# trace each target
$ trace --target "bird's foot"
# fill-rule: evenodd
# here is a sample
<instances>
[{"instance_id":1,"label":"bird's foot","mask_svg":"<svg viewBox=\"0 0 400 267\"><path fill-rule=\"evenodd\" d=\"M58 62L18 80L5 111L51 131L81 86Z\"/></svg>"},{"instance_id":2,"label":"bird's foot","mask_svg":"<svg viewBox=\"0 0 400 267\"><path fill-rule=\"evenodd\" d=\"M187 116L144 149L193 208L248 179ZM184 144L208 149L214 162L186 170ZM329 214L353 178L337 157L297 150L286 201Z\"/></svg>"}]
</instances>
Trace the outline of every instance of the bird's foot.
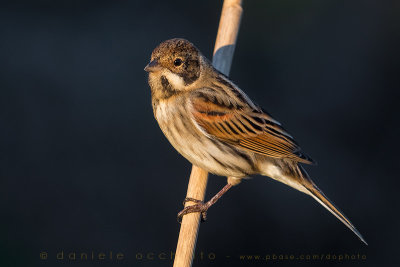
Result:
<instances>
[{"instance_id":1,"label":"bird's foot","mask_svg":"<svg viewBox=\"0 0 400 267\"><path fill-rule=\"evenodd\" d=\"M185 207L184 209L178 213L177 218L178 222L181 223L182 219L183 216L190 213L199 212L201 213L201 220L202 222L206 221L207 211L210 206L209 204L199 200L191 198L185 198L183 205L185 206L186 202L190 201L193 202L197 203L197 204Z\"/></svg>"},{"instance_id":2,"label":"bird's foot","mask_svg":"<svg viewBox=\"0 0 400 267\"><path fill-rule=\"evenodd\" d=\"M198 204L203 203L203 201L188 197L186 197L183 202L183 206L187 205L186 204L186 202L193 202Z\"/></svg>"},{"instance_id":3,"label":"bird's foot","mask_svg":"<svg viewBox=\"0 0 400 267\"><path fill-rule=\"evenodd\" d=\"M208 209L220 199L222 195L228 191L233 185L229 183L228 183L212 198L207 202L205 203L199 200L191 198L186 198L183 203L185 206L186 202L191 201L198 204L185 207L183 210L178 213L177 218L179 223L181 223L182 219L183 216L189 213L200 212L201 214L201 218L203 222L206 220L207 212Z\"/></svg>"}]
</instances>

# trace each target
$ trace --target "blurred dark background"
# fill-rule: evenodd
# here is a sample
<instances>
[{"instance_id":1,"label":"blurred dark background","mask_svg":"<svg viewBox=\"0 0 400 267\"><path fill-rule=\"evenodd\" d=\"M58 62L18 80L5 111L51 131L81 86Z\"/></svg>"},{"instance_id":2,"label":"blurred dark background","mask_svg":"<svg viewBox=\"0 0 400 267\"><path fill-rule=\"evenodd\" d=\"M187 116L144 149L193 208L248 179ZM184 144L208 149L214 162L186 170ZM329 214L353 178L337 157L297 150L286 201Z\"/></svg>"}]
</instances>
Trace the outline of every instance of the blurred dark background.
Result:
<instances>
[{"instance_id":1,"label":"blurred dark background","mask_svg":"<svg viewBox=\"0 0 400 267\"><path fill-rule=\"evenodd\" d=\"M159 259L158 255L169 257L175 249L179 228L176 217L185 196L191 165L173 149L161 132L153 116L146 74L143 69L156 45L167 38L183 37L195 43L204 54L211 57L223 1L36 1L3 1L0 8L0 236L0 266L119 266L171 266L173 261ZM306 168L318 185L352 221L370 244L365 247L352 232L312 199L284 185L263 177L255 177L234 188L208 212L208 222L201 224L194 266L244 266L272 264L285 265L302 264L347 266L356 264L388 266L398 262L399 214L398 197L399 179L398 118L400 1L309 1L285 0L245 1L243 17L230 77L252 98L279 120L298 141L305 152L318 161L319 166ZM240 255L294 254L365 255L363 260L297 260L287 261L240 260ZM114 253L114 260L67 260L68 253L92 253ZM225 184L225 178L210 176L207 200ZM124 253L124 260L115 260L115 253ZM56 254L63 251L64 260L56 260Z\"/></svg>"}]
</instances>

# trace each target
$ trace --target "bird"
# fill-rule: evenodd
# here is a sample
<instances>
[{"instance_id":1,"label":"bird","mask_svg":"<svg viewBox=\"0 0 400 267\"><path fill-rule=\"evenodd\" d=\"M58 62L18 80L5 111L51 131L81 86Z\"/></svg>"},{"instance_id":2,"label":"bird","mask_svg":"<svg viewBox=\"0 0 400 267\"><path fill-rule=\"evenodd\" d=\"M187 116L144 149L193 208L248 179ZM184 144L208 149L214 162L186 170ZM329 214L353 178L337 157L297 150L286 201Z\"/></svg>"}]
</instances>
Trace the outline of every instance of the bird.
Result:
<instances>
[{"instance_id":1,"label":"bird","mask_svg":"<svg viewBox=\"0 0 400 267\"><path fill-rule=\"evenodd\" d=\"M231 187L239 184L241 180L252 175L260 175L272 178L312 197L357 235L362 242L367 243L363 237L350 221L324 194L311 179L301 164L316 164L310 157L304 153L291 135L283 128L281 124L266 111L255 103L236 85L225 75L218 71L193 43L179 37L161 42L152 52L150 62L144 69L148 74L148 81L151 91L151 99L154 116L163 133L175 149L191 163L213 174L227 177L227 184L209 201L205 203L194 199L185 199L185 201L195 201L195 205L187 206L178 215L178 219L187 213L200 212L204 220L207 210L228 191Z\"/></svg>"}]
</instances>

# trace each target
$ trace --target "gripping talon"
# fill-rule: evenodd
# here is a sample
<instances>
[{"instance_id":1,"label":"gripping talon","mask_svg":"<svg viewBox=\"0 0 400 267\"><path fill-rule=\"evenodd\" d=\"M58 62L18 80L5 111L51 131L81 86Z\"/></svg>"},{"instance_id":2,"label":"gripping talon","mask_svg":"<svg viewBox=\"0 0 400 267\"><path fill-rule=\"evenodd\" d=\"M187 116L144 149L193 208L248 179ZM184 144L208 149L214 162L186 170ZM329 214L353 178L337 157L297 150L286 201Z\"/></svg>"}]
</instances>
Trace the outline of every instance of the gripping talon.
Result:
<instances>
[{"instance_id":1,"label":"gripping talon","mask_svg":"<svg viewBox=\"0 0 400 267\"><path fill-rule=\"evenodd\" d=\"M185 206L186 202L193 202L198 204L203 203L203 201L188 197L186 197L183 202L183 206Z\"/></svg>"},{"instance_id":2,"label":"gripping talon","mask_svg":"<svg viewBox=\"0 0 400 267\"><path fill-rule=\"evenodd\" d=\"M209 206L201 201L198 201L201 203L185 207L183 210L178 213L177 218L177 220L180 224L183 216L190 213L200 212L201 214L201 220L202 222L206 221L207 214L207 210L209 207ZM187 201L189 201L188 199ZM190 201L192 201L191 199Z\"/></svg>"},{"instance_id":3,"label":"gripping talon","mask_svg":"<svg viewBox=\"0 0 400 267\"><path fill-rule=\"evenodd\" d=\"M219 198L227 191L232 187L232 184L228 184L223 187L216 195L207 202L205 203L202 201L192 198L189 197L185 198L183 203L184 205L185 206L186 202L190 201L196 203L198 203L197 204L189 206L186 207L178 213L177 218L177 220L180 224L183 216L189 213L201 212L201 220L202 222L206 221L207 217L207 211L210 207L211 206L216 203Z\"/></svg>"}]
</instances>

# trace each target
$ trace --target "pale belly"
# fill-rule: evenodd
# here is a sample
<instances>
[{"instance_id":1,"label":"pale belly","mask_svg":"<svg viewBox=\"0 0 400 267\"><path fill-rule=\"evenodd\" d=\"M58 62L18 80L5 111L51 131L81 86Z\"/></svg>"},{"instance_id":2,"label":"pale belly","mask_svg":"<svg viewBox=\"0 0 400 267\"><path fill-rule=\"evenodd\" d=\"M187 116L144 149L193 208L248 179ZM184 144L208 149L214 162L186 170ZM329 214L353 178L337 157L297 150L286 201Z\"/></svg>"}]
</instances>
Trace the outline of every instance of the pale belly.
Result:
<instances>
[{"instance_id":1,"label":"pale belly","mask_svg":"<svg viewBox=\"0 0 400 267\"><path fill-rule=\"evenodd\" d=\"M254 156L250 153L236 149L230 145L213 138L206 136L194 123L190 118L183 105L178 108L171 109L162 102L157 107L155 112L158 122L161 129L169 141L177 151L193 164L198 166L216 175L238 177L244 177L257 172L254 162Z\"/></svg>"}]
</instances>

